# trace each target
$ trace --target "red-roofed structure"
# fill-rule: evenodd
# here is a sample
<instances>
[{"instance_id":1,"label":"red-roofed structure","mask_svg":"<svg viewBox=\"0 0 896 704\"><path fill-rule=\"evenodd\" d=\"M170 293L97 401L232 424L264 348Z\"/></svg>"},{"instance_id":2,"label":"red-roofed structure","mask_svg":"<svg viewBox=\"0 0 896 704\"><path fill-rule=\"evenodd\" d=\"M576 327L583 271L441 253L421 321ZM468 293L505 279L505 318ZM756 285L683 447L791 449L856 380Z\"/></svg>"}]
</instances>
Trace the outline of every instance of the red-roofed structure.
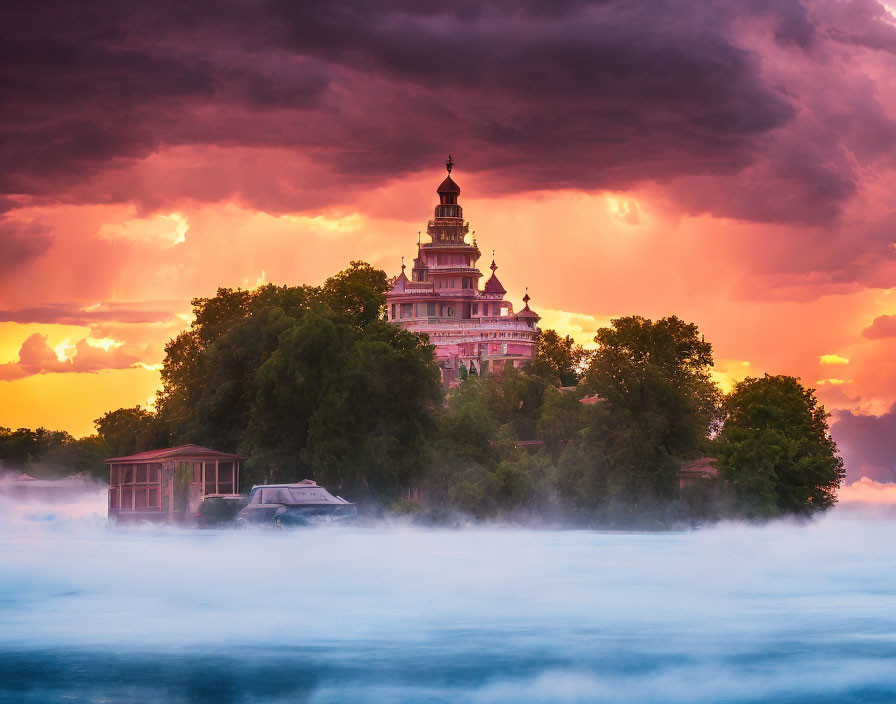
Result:
<instances>
[{"instance_id":1,"label":"red-roofed structure","mask_svg":"<svg viewBox=\"0 0 896 704\"><path fill-rule=\"evenodd\" d=\"M454 182L449 173L449 174L439 186L437 190L437 194L452 194L456 196L459 196L461 192L460 187Z\"/></svg>"},{"instance_id":2,"label":"red-roofed structure","mask_svg":"<svg viewBox=\"0 0 896 704\"><path fill-rule=\"evenodd\" d=\"M494 260L493 260L490 267L492 271L492 274L483 287L483 293L490 294L498 294L503 296L506 292L506 290L496 276L496 269L498 268Z\"/></svg>"},{"instance_id":3,"label":"red-roofed structure","mask_svg":"<svg viewBox=\"0 0 896 704\"><path fill-rule=\"evenodd\" d=\"M699 481L713 479L718 476L718 470L715 464L718 460L712 457L704 457L685 463L680 469L680 488L693 485Z\"/></svg>"},{"instance_id":4,"label":"red-roofed structure","mask_svg":"<svg viewBox=\"0 0 896 704\"><path fill-rule=\"evenodd\" d=\"M195 513L205 495L238 493L240 462L247 458L236 454L221 452L197 445L186 445L178 447L145 451L131 455L107 459L110 473L109 504L109 518L118 522L130 520L176 521Z\"/></svg>"},{"instance_id":5,"label":"red-roofed structure","mask_svg":"<svg viewBox=\"0 0 896 704\"><path fill-rule=\"evenodd\" d=\"M528 301L529 303L530 298L527 292L523 298L524 304L524 308L517 314L517 318L523 320L532 320L536 322L540 320L540 316L529 308Z\"/></svg>"},{"instance_id":6,"label":"red-roofed structure","mask_svg":"<svg viewBox=\"0 0 896 704\"><path fill-rule=\"evenodd\" d=\"M492 260L492 274L480 291L479 280L483 275L476 265L480 255L474 232L468 243L469 224L463 221L463 209L458 203L460 188L451 177L453 162L450 155L446 164L449 176L438 186L439 203L425 230L430 242L419 241L410 280L406 277L404 263L400 274L386 293L388 320L411 331L427 334L435 348L437 359L442 369L443 383L448 386L458 383L460 369L475 370L479 374L502 373L508 364L518 369L532 358L537 342L539 316L529 308L527 295L524 309L516 315L511 303L503 298L507 292L495 273L498 265Z\"/></svg>"}]
</instances>

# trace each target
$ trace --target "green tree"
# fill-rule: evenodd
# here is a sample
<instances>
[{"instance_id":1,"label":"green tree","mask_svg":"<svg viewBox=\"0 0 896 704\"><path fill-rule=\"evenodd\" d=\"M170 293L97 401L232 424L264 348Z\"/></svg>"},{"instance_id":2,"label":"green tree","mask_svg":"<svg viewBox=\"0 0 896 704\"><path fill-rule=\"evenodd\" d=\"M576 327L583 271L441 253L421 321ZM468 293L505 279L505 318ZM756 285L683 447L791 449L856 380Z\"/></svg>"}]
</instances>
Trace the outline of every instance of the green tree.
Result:
<instances>
[{"instance_id":1,"label":"green tree","mask_svg":"<svg viewBox=\"0 0 896 704\"><path fill-rule=\"evenodd\" d=\"M34 429L21 428L15 431L5 428L0 428L0 467L12 468L25 471L30 475L37 478L59 478L83 472L87 472L99 479L107 479L104 460L108 456L108 445L97 435L76 439L64 431L53 431L42 428Z\"/></svg>"},{"instance_id":2,"label":"green tree","mask_svg":"<svg viewBox=\"0 0 896 704\"><path fill-rule=\"evenodd\" d=\"M535 355L527 368L530 373L540 376L556 386L575 386L581 378L586 368L591 355L570 336L562 337L555 331L547 328L539 333Z\"/></svg>"},{"instance_id":3,"label":"green tree","mask_svg":"<svg viewBox=\"0 0 896 704\"><path fill-rule=\"evenodd\" d=\"M577 437L578 433L582 429L584 408L577 394L565 393L553 388L548 388L543 395L537 422L537 437L544 442L557 462L566 444Z\"/></svg>"},{"instance_id":4,"label":"green tree","mask_svg":"<svg viewBox=\"0 0 896 704\"><path fill-rule=\"evenodd\" d=\"M431 439L429 470L421 480L428 503L435 510L458 511L477 518L532 516L535 512L546 515L555 509L553 464L549 452L525 442L535 440L546 392L554 391L544 379L515 369L506 369L500 378L495 376L472 376L450 392L445 405L439 412L436 431Z\"/></svg>"},{"instance_id":5,"label":"green tree","mask_svg":"<svg viewBox=\"0 0 896 704\"><path fill-rule=\"evenodd\" d=\"M659 439L651 434L651 427L635 421L628 409L615 408L606 402L583 407L583 428L573 440L564 447L558 466L558 490L570 515L588 523L608 524L624 526L647 525L668 520L672 515L677 484L679 461L665 449Z\"/></svg>"},{"instance_id":6,"label":"green tree","mask_svg":"<svg viewBox=\"0 0 896 704\"><path fill-rule=\"evenodd\" d=\"M709 374L712 363L712 346L703 340L696 326L674 317L653 321L637 316L614 319L611 327L599 330L595 340L599 346L592 357L582 385L587 391L598 394L604 401L590 407L583 430L572 447L563 453L560 468L560 493L581 512L603 510L603 514L621 522L630 518L661 518L668 513L678 491L678 468L683 459L696 457L716 418L719 396Z\"/></svg>"},{"instance_id":7,"label":"green tree","mask_svg":"<svg viewBox=\"0 0 896 704\"><path fill-rule=\"evenodd\" d=\"M20 428L14 431L8 428L0 428L0 460L8 468L24 469L45 454L60 447L73 440L72 436L64 431L53 431L41 427L33 430L28 428Z\"/></svg>"},{"instance_id":8,"label":"green tree","mask_svg":"<svg viewBox=\"0 0 896 704\"><path fill-rule=\"evenodd\" d=\"M383 318L385 313L385 293L388 288L388 279L384 271L377 269L362 261L351 261L349 268L327 279L318 295L318 299L333 311L345 313L356 327L362 328L374 321Z\"/></svg>"},{"instance_id":9,"label":"green tree","mask_svg":"<svg viewBox=\"0 0 896 704\"><path fill-rule=\"evenodd\" d=\"M131 408L122 408L108 412L94 421L98 436L111 457L125 456L153 448L153 426L155 418L154 414L138 405Z\"/></svg>"},{"instance_id":10,"label":"green tree","mask_svg":"<svg viewBox=\"0 0 896 704\"><path fill-rule=\"evenodd\" d=\"M713 365L712 345L704 340L696 325L686 323L674 316L654 321L637 316L613 319L612 327L599 329L595 341L600 345L594 354L586 376L586 387L606 399L611 408L626 411L647 436L654 438L671 456L686 457L693 455L709 431L718 414L719 393L709 374Z\"/></svg>"},{"instance_id":11,"label":"green tree","mask_svg":"<svg viewBox=\"0 0 896 704\"><path fill-rule=\"evenodd\" d=\"M814 390L805 388L795 377L766 375L761 378L748 378L738 384L724 402L724 425L716 443L721 476L728 481L734 493L737 511L749 516L771 516L783 513L806 515L829 508L836 502L836 492L845 475L842 460L828 431L827 414L817 400Z\"/></svg>"},{"instance_id":12,"label":"green tree","mask_svg":"<svg viewBox=\"0 0 896 704\"><path fill-rule=\"evenodd\" d=\"M432 429L434 410L442 398L432 347L425 338L376 319L360 330L340 314L324 308L313 308L302 320L282 333L277 349L259 369L249 435L254 461L294 479L310 476L355 498L391 498L421 472L424 435Z\"/></svg>"},{"instance_id":13,"label":"green tree","mask_svg":"<svg viewBox=\"0 0 896 704\"><path fill-rule=\"evenodd\" d=\"M306 287L288 287L269 284L253 291L219 289L215 297L193 299L194 320L190 327L168 343L161 374L163 386L157 397L159 435L167 434L177 444L192 442L230 451L237 449L248 422L249 404L255 392L253 382L256 371L276 347L281 332L301 317L319 294L319 290Z\"/></svg>"},{"instance_id":14,"label":"green tree","mask_svg":"<svg viewBox=\"0 0 896 704\"><path fill-rule=\"evenodd\" d=\"M250 408L256 394L255 375L279 344L281 334L305 316L312 306L322 306L348 324L360 330L382 316L387 279L385 273L363 262L353 261L347 269L327 279L322 287L265 285L255 290L219 289L214 297L193 299L194 320L190 327L168 343L162 371L163 387L157 399L159 429L177 443L192 442L230 451L238 450L250 421Z\"/></svg>"},{"instance_id":15,"label":"green tree","mask_svg":"<svg viewBox=\"0 0 896 704\"><path fill-rule=\"evenodd\" d=\"M33 456L35 442L32 430L25 428L20 428L14 431L10 428L0 427L0 467L13 468L23 468Z\"/></svg>"},{"instance_id":16,"label":"green tree","mask_svg":"<svg viewBox=\"0 0 896 704\"><path fill-rule=\"evenodd\" d=\"M104 460L110 456L107 444L97 434L77 439L71 438L62 444L44 453L33 463L28 468L29 474L38 478L56 478L85 473L101 481L109 481L108 470Z\"/></svg>"},{"instance_id":17,"label":"green tree","mask_svg":"<svg viewBox=\"0 0 896 704\"><path fill-rule=\"evenodd\" d=\"M347 366L346 356L357 334L352 326L339 322L336 316L326 308L316 307L282 332L276 348L255 373L255 395L250 406L250 419L246 436L246 447L252 449L250 467L261 468L263 472L283 480L296 480L313 476L313 469L308 465L304 453L313 416L337 383L339 372Z\"/></svg>"},{"instance_id":18,"label":"green tree","mask_svg":"<svg viewBox=\"0 0 896 704\"><path fill-rule=\"evenodd\" d=\"M493 415L500 420L501 425L510 425L512 432L512 437L517 440L536 440L536 428L540 416L543 397L550 385L543 379L520 370L510 369L504 372L500 378L490 377L484 378L482 388Z\"/></svg>"}]
</instances>

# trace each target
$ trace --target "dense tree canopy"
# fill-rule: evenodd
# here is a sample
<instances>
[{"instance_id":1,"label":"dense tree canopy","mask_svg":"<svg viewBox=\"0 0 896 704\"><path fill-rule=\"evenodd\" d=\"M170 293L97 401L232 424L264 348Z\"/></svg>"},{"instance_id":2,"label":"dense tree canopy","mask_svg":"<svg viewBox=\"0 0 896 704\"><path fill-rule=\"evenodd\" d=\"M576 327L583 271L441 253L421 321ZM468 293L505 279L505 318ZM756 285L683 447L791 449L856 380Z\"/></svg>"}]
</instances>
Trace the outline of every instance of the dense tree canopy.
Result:
<instances>
[{"instance_id":1,"label":"dense tree canopy","mask_svg":"<svg viewBox=\"0 0 896 704\"><path fill-rule=\"evenodd\" d=\"M35 430L24 428L13 430L6 428L0 428L0 469L23 471L36 478L58 478L80 473L86 472L99 479L107 477L103 459L108 456L108 445L97 435L76 439L65 431L53 431L41 428Z\"/></svg>"},{"instance_id":2,"label":"dense tree canopy","mask_svg":"<svg viewBox=\"0 0 896 704\"><path fill-rule=\"evenodd\" d=\"M553 489L552 464L546 450L540 445L520 445L537 439L537 430L545 394L551 388L542 378L514 370L506 370L502 376L470 377L450 393L447 402L438 415L436 432L431 438L429 472L420 480L428 503L434 511L456 511L479 518L496 517L545 517L553 510Z\"/></svg>"},{"instance_id":3,"label":"dense tree canopy","mask_svg":"<svg viewBox=\"0 0 896 704\"><path fill-rule=\"evenodd\" d=\"M535 356L529 366L528 372L541 376L555 385L562 387L568 387L575 386L580 380L590 358L590 354L570 336L561 337L556 331L547 328L539 333Z\"/></svg>"},{"instance_id":4,"label":"dense tree canopy","mask_svg":"<svg viewBox=\"0 0 896 704\"><path fill-rule=\"evenodd\" d=\"M379 320L371 321L360 331L325 308L315 308L282 334L277 348L258 370L246 446L259 464L285 478L295 478L297 470L355 497L394 497L399 487L406 486L420 473L424 439L433 426L433 412L441 401L438 370L433 361L433 350L425 339Z\"/></svg>"},{"instance_id":5,"label":"dense tree canopy","mask_svg":"<svg viewBox=\"0 0 896 704\"><path fill-rule=\"evenodd\" d=\"M441 399L438 372L428 340L381 321L387 280L384 272L354 261L348 269L327 279L322 287L282 287L268 285L253 291L220 289L214 298L194 300L195 320L191 327L169 343L163 368L158 418L174 442L192 442L251 456L244 475L247 481L270 479L291 480L313 477L358 499L394 494L420 470L423 439Z\"/></svg>"},{"instance_id":6,"label":"dense tree canopy","mask_svg":"<svg viewBox=\"0 0 896 704\"><path fill-rule=\"evenodd\" d=\"M827 414L819 404L812 389L805 389L795 377L767 375L761 378L748 378L739 383L724 402L725 422L717 443L721 474L731 485L738 510L749 516L769 516L781 513L808 514L831 507L836 502L836 491L844 477L843 462L828 431Z\"/></svg>"},{"instance_id":7,"label":"dense tree canopy","mask_svg":"<svg viewBox=\"0 0 896 704\"><path fill-rule=\"evenodd\" d=\"M69 433L62 431L54 431L43 428L34 429L22 428L15 430L7 428L0 428L0 459L6 466L16 468L24 468L30 463L35 461L45 454L60 447L65 444L74 440Z\"/></svg>"},{"instance_id":8,"label":"dense tree canopy","mask_svg":"<svg viewBox=\"0 0 896 704\"><path fill-rule=\"evenodd\" d=\"M696 326L672 317L653 321L637 316L614 319L611 327L599 330L595 339L598 344L585 373L583 388L597 397L582 415L582 426L574 442L565 447L558 466L558 489L573 511L583 516L598 514L609 520L625 521L635 517L663 518L677 496L679 469L683 461L698 455L716 415L719 396L709 374L713 362L711 345L703 340Z\"/></svg>"},{"instance_id":9,"label":"dense tree canopy","mask_svg":"<svg viewBox=\"0 0 896 704\"><path fill-rule=\"evenodd\" d=\"M154 446L158 446L155 435L155 415L150 411L139 406L131 408L122 408L114 411L110 411L94 421L99 439L103 442L109 457L119 457L133 454Z\"/></svg>"},{"instance_id":10,"label":"dense tree canopy","mask_svg":"<svg viewBox=\"0 0 896 704\"><path fill-rule=\"evenodd\" d=\"M674 316L653 321L636 315L612 320L612 327L599 329L595 340L598 345L586 374L586 387L606 399L611 408L627 414L643 433L653 438L671 455L685 457L692 455L708 432L717 412L720 395L709 374L713 363L711 344L704 340L696 325L686 323Z\"/></svg>"}]
</instances>

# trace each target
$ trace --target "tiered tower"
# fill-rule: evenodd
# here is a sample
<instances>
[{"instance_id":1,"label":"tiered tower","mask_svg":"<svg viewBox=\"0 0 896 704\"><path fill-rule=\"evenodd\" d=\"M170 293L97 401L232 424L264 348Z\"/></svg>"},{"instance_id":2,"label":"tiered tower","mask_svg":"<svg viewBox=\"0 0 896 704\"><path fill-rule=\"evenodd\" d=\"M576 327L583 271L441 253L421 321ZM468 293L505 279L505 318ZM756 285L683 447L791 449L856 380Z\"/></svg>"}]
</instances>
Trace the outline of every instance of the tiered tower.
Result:
<instances>
[{"instance_id":1,"label":"tiered tower","mask_svg":"<svg viewBox=\"0 0 896 704\"><path fill-rule=\"evenodd\" d=\"M406 277L404 263L387 296L387 311L389 320L412 331L427 334L436 348L436 356L442 368L443 383L450 385L474 369L477 374L500 373L510 365L518 368L531 359L536 345L539 316L528 307L529 295L524 296L524 308L515 315L512 304L504 299L506 291L496 276L497 264L492 259L491 275L480 290L479 281L483 274L476 266L480 253L474 232L470 242L469 224L464 222L462 208L457 201L461 190L451 177L453 162L450 154L446 164L448 175L437 189L439 202L425 230L430 242L422 242L418 236L418 250L411 272L411 280Z\"/></svg>"}]
</instances>

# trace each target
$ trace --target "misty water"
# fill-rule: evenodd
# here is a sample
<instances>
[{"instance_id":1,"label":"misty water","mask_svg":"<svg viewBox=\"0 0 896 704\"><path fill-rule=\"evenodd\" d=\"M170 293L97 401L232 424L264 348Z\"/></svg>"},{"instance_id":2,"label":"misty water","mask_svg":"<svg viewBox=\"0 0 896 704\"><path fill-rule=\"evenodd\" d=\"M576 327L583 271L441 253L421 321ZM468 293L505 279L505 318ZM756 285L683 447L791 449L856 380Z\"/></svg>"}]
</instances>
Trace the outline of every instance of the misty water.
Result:
<instances>
[{"instance_id":1,"label":"misty water","mask_svg":"<svg viewBox=\"0 0 896 704\"><path fill-rule=\"evenodd\" d=\"M896 515L878 505L843 507L810 524L776 523L761 527L732 524L675 533L627 533L509 528L424 529L392 524L283 533L158 529L107 530L102 509L4 505L0 525L0 701L323 702L551 702L893 702L896 698Z\"/></svg>"}]
</instances>

